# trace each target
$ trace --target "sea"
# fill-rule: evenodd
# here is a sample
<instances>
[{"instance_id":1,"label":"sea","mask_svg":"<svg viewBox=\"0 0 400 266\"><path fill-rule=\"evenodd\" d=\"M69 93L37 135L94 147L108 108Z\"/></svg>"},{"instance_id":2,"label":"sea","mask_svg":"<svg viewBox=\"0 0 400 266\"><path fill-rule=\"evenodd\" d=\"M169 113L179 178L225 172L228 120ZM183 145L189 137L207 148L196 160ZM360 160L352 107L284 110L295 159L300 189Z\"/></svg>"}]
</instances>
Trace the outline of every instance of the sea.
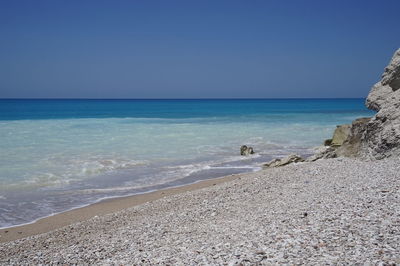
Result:
<instances>
[{"instance_id":1,"label":"sea","mask_svg":"<svg viewBox=\"0 0 400 266\"><path fill-rule=\"evenodd\" d=\"M364 105L365 99L166 99L120 99L0 99L0 229L33 222L38 219L68 210L92 204L104 199L144 193L170 187L174 187L222 176L259 170L264 162L293 153L309 156L326 139L331 137L336 125L348 123L357 118L373 115ZM240 145L247 145L254 148L255 154L250 156L240 156Z\"/></svg>"}]
</instances>

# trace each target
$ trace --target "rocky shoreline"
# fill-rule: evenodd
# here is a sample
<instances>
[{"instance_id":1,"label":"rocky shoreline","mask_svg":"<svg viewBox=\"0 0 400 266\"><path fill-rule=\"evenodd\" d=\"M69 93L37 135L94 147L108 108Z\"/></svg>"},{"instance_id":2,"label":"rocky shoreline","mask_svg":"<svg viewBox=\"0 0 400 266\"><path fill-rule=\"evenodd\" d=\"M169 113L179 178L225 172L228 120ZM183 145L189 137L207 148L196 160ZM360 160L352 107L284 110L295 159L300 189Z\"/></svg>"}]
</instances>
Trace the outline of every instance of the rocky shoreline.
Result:
<instances>
[{"instance_id":1,"label":"rocky shoreline","mask_svg":"<svg viewBox=\"0 0 400 266\"><path fill-rule=\"evenodd\" d=\"M372 159L381 159L391 157L400 157L400 59L400 48L394 54L389 64L385 69L380 81L373 86L366 100L366 107L377 112L372 118L361 118L357 119L348 125L340 125L336 130L330 145L331 149L325 152L325 157L335 157L339 156L369 158Z\"/></svg>"},{"instance_id":2,"label":"rocky shoreline","mask_svg":"<svg viewBox=\"0 0 400 266\"><path fill-rule=\"evenodd\" d=\"M290 155L283 159L276 159L264 165L266 167L274 167L286 165L293 162L310 161L314 161L322 159L341 157L356 157L356 158L377 160L392 157L400 157L400 53L400 48L394 54L389 64L383 72L381 80L373 86L366 100L366 107L377 112L373 117L359 118L355 120L350 124L338 125L333 134L332 139L328 139L324 141L324 146L320 148L316 154L306 159L301 158L297 155Z\"/></svg>"}]
</instances>

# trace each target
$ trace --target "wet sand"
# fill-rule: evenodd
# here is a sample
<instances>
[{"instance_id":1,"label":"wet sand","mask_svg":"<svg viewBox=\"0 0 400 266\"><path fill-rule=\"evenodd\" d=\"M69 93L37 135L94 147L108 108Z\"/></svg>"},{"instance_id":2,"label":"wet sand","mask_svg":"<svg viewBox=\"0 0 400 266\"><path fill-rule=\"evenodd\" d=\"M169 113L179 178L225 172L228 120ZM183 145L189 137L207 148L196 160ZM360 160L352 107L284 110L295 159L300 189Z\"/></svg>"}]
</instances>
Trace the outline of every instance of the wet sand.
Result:
<instances>
[{"instance_id":1,"label":"wet sand","mask_svg":"<svg viewBox=\"0 0 400 266\"><path fill-rule=\"evenodd\" d=\"M0 229L0 243L7 242L32 236L44 233L76 223L84 221L96 216L100 216L112 213L148 202L172 195L216 185L221 183L231 181L245 174L236 174L217 178L204 180L194 183L177 187L168 188L146 193L130 196L107 199L94 204L42 218L32 223L8 228Z\"/></svg>"}]
</instances>

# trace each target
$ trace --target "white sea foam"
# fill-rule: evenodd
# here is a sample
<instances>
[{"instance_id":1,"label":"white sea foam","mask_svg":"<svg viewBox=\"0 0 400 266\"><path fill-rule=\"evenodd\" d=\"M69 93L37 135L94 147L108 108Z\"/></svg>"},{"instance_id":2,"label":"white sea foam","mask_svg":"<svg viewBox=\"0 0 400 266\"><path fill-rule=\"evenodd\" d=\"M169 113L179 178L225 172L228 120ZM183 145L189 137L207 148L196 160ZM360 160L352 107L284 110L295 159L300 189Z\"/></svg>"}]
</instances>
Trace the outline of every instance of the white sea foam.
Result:
<instances>
[{"instance_id":1,"label":"white sea foam","mask_svg":"<svg viewBox=\"0 0 400 266\"><path fill-rule=\"evenodd\" d=\"M130 194L135 190L170 183L194 176L206 175L214 171L216 176L226 173L232 173L257 170L262 159L293 152L307 152L310 148L318 145L319 141L328 137L337 121L330 123L311 122L287 123L277 116L275 121L270 117L247 121L244 117L239 121L228 117L220 118L169 119L125 118L41 120L0 121L0 190L1 196L0 207L9 210L1 216L8 217L7 223L23 222L30 217L34 219L36 215L42 215L78 206L96 200L101 197L110 197ZM256 152L254 156L247 157L239 156L239 149L242 144L252 146ZM27 210L22 218L13 213L15 202ZM19 189L29 192L22 197L18 197L19 193L11 192Z\"/></svg>"}]
</instances>

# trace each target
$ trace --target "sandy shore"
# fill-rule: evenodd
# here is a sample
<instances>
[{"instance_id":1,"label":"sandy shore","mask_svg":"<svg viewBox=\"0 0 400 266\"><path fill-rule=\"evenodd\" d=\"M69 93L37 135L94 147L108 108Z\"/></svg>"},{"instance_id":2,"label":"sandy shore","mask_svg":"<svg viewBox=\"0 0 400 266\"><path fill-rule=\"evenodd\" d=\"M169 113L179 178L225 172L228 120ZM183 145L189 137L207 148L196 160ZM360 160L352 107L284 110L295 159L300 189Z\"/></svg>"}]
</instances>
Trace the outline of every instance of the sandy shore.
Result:
<instances>
[{"instance_id":1,"label":"sandy shore","mask_svg":"<svg viewBox=\"0 0 400 266\"><path fill-rule=\"evenodd\" d=\"M231 175L218 178L210 179L182 186L164 189L152 192L131 196L108 199L94 204L64 212L51 216L40 219L33 223L4 229L0 229L0 243L2 243L48 232L71 224L87 220L95 216L99 216L112 213L151 201L176 194L199 189L236 179L241 177L241 175Z\"/></svg>"},{"instance_id":2,"label":"sandy shore","mask_svg":"<svg viewBox=\"0 0 400 266\"><path fill-rule=\"evenodd\" d=\"M86 264L171 264L186 265L209 264L322 264L353 264L400 263L400 166L398 158L368 162L351 159L331 159L308 163L302 163L204 182L203 187L181 188L167 194L154 194L154 198L127 204L114 213L99 215L95 217L85 216L84 220L43 234L0 244L0 263L5 264ZM73 211L82 215L91 208L102 208L94 206ZM101 203L105 206L113 201Z\"/></svg>"}]
</instances>

